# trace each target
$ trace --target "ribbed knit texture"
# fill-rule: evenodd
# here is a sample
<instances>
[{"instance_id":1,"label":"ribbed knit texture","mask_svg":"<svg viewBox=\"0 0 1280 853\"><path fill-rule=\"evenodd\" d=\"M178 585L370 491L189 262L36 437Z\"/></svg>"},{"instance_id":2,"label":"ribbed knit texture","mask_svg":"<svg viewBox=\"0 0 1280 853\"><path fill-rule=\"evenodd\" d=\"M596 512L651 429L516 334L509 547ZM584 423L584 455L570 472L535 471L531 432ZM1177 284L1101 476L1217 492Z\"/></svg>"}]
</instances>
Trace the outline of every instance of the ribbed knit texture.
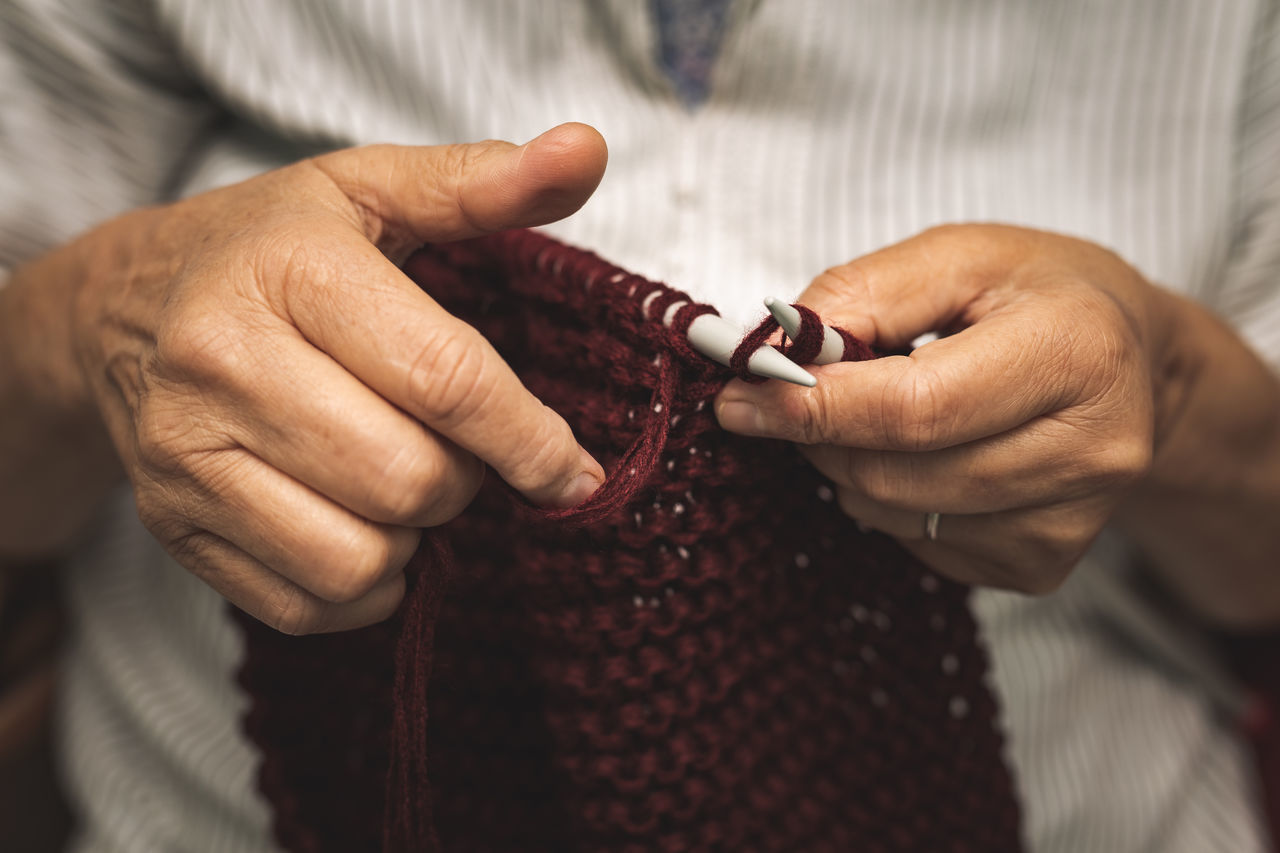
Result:
<instances>
[{"instance_id":1,"label":"ribbed knit texture","mask_svg":"<svg viewBox=\"0 0 1280 853\"><path fill-rule=\"evenodd\" d=\"M276 838L290 851L373 850L386 838L389 850L553 850L998 851L1019 849L1019 819L965 589L933 575L886 537L861 534L833 503L830 489L786 443L741 438L718 429L710 400L732 373L689 351L679 327L706 307L685 306L669 330L657 318L684 296L531 232L514 232L466 244L426 249L405 270L448 309L473 323L498 346L532 392L563 414L611 477L584 507L555 513L530 508L493 478L464 515L428 537L409 570L412 586L400 616L390 624L341 635L289 639L245 618L249 649L240 679L252 697L247 731L263 752L262 789L274 806Z\"/></svg>"}]
</instances>

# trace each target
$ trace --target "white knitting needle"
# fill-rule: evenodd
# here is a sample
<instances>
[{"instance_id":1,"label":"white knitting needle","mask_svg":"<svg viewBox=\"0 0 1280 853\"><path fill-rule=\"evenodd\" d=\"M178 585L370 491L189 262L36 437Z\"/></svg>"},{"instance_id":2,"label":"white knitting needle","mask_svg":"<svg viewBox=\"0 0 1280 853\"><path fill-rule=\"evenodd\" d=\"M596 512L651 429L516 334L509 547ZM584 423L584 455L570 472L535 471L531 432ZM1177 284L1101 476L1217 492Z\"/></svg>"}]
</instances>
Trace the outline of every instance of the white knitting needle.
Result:
<instances>
[{"instance_id":1,"label":"white knitting needle","mask_svg":"<svg viewBox=\"0 0 1280 853\"><path fill-rule=\"evenodd\" d=\"M772 297L765 297L764 304L787 335L794 339L800 334L802 319L798 311L783 300ZM820 365L840 362L844 356L845 344L840 335L828 326L823 325L824 337L822 347L812 363Z\"/></svg>"},{"instance_id":2,"label":"white knitting needle","mask_svg":"<svg viewBox=\"0 0 1280 853\"><path fill-rule=\"evenodd\" d=\"M688 327L687 337L691 347L701 354L725 366L730 365L732 355L744 336L745 332L720 316L713 314L702 314L695 318ZM808 387L816 386L816 380L812 375L770 346L763 345L748 358L747 371L759 376L781 380ZM664 325L670 326L679 307L688 303L680 302L670 306L663 319Z\"/></svg>"}]
</instances>

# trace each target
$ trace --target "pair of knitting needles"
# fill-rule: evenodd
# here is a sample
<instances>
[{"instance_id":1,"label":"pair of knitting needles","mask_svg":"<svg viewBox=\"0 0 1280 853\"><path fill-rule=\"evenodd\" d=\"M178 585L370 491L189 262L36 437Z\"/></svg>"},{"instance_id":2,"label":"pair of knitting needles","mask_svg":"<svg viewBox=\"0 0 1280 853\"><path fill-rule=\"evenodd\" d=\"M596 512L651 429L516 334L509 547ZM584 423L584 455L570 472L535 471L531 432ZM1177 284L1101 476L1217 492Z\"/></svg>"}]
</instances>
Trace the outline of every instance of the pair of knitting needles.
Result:
<instances>
[{"instance_id":1,"label":"pair of knitting needles","mask_svg":"<svg viewBox=\"0 0 1280 853\"><path fill-rule=\"evenodd\" d=\"M723 365L730 365L731 358L743 337L744 331L718 315L704 314L698 316L690 323L687 334L690 345L701 354ZM759 376L781 380L808 387L816 386L816 378L772 347L763 344L747 360L747 371ZM784 300L766 296L764 304L786 334L794 339L800 332L802 322L800 313ZM826 364L840 361L844 354L844 340L832 329L824 325L824 342L813 364ZM675 303L666 313L664 323L669 326L677 309L685 303Z\"/></svg>"}]
</instances>

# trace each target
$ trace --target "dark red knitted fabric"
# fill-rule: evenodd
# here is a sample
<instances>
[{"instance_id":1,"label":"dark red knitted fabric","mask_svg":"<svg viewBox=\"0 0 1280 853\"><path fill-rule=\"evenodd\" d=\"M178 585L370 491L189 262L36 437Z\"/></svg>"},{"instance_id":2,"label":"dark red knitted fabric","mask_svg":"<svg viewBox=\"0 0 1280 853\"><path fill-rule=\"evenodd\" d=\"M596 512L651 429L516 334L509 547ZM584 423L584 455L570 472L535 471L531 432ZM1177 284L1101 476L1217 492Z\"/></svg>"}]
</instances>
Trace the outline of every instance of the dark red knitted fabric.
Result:
<instances>
[{"instance_id":1,"label":"dark red knitted fabric","mask_svg":"<svg viewBox=\"0 0 1280 853\"><path fill-rule=\"evenodd\" d=\"M1223 637L1223 651L1250 695L1241 721L1243 732L1253 748L1260 786L1259 797L1268 821L1272 851L1280 851L1280 716L1277 712L1280 708L1280 632L1273 631L1262 635Z\"/></svg>"},{"instance_id":2,"label":"dark red knitted fabric","mask_svg":"<svg viewBox=\"0 0 1280 853\"><path fill-rule=\"evenodd\" d=\"M493 477L463 516L430 534L410 569L411 589L399 616L384 625L339 635L289 638L244 618L248 648L240 679L251 698L245 729L263 753L260 786L272 805L277 839L290 851L335 851L1005 851L1019 849L1019 818L965 589L929 572L885 536L861 534L833 503L832 491L787 444L728 435L714 421L711 398L733 373L690 351L680 329L707 306L685 306L670 330L658 321L683 296L532 232L513 232L425 250L411 258L405 270L442 304L492 339L532 392L566 417L579 439L610 471L609 481L584 508L555 514L532 510Z\"/></svg>"}]
</instances>

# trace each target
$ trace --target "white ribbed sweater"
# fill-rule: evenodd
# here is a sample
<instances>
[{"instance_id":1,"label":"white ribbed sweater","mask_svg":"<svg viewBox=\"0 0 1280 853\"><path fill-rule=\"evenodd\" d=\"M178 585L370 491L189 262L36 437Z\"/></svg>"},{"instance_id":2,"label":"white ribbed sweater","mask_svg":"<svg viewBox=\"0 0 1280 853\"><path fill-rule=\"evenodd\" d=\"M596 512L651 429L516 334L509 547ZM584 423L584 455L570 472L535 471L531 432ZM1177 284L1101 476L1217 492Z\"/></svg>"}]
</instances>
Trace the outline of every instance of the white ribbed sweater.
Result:
<instances>
[{"instance_id":1,"label":"white ribbed sweater","mask_svg":"<svg viewBox=\"0 0 1280 853\"><path fill-rule=\"evenodd\" d=\"M1280 361L1280 39L1274 0L799 0L735 3L708 101L694 113L682 107L658 67L647 4L623 0L511 3L500 0L223 0L7 0L0 13L0 267L14 265L119 210L238 179L319 149L377 141L419 144L496 137L522 141L565 119L594 123L611 145L610 171L592 202L551 232L649 277L666 280L743 321L756 319L763 295L796 293L819 271L943 221L999 220L1075 234L1112 247L1153 279L1213 305L1273 361ZM983 592L975 604L991 647L1033 849L1048 851L1251 851L1261 847L1248 760L1196 680L1102 631L1102 578L1123 577L1124 547L1097 548L1063 591L1041 601ZM243 701L229 678L241 650L219 598L173 563L138 524L128 495L121 493L69 574L76 633L63 695L64 769L87 825L79 850L268 850L265 807L253 790L253 755L236 730Z\"/></svg>"}]
</instances>

